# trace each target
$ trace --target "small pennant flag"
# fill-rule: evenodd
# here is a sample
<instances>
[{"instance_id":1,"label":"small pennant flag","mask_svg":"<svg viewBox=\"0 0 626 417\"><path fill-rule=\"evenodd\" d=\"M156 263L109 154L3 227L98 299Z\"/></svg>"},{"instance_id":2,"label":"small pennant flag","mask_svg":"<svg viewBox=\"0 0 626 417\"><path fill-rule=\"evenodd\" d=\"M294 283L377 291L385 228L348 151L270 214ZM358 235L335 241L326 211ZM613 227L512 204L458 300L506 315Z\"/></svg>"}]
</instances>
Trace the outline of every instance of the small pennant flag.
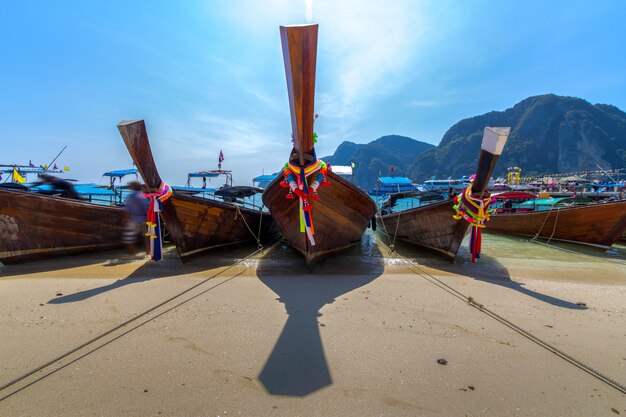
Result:
<instances>
[{"instance_id":1,"label":"small pennant flag","mask_svg":"<svg viewBox=\"0 0 626 417\"><path fill-rule=\"evenodd\" d=\"M221 164L224 160L224 158L222 150L220 150L220 152L218 160L218 169L221 169Z\"/></svg>"},{"instance_id":2,"label":"small pennant flag","mask_svg":"<svg viewBox=\"0 0 626 417\"><path fill-rule=\"evenodd\" d=\"M15 169L13 171L13 181L19 183L23 183L26 181L24 177Z\"/></svg>"},{"instance_id":3,"label":"small pennant flag","mask_svg":"<svg viewBox=\"0 0 626 417\"><path fill-rule=\"evenodd\" d=\"M63 171L70 171L70 168L68 166L64 166L63 169Z\"/></svg>"}]
</instances>

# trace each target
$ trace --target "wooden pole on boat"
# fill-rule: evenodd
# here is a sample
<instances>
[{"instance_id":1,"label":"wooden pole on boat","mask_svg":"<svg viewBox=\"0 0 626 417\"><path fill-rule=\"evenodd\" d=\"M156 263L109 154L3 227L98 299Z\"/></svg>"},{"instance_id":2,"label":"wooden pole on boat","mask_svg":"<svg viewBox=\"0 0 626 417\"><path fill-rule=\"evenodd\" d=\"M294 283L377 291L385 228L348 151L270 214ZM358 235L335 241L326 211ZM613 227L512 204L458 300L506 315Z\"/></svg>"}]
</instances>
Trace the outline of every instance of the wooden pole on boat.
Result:
<instances>
[{"instance_id":1,"label":"wooden pole on boat","mask_svg":"<svg viewBox=\"0 0 626 417\"><path fill-rule=\"evenodd\" d=\"M299 162L302 167L307 162L306 155L313 153L314 143L313 138L315 82L318 29L318 24L280 26L281 39L286 76L291 119L294 148L298 155Z\"/></svg>"},{"instance_id":2,"label":"wooden pole on boat","mask_svg":"<svg viewBox=\"0 0 626 417\"><path fill-rule=\"evenodd\" d=\"M483 198L487 188L491 175L507 141L510 131L510 127L485 127L478 164L478 168L472 186L472 196Z\"/></svg>"},{"instance_id":3,"label":"wooden pole on boat","mask_svg":"<svg viewBox=\"0 0 626 417\"><path fill-rule=\"evenodd\" d=\"M158 190L162 181L155 164L148 138L144 120L122 120L117 126L131 157L135 163L137 168L147 187L154 191Z\"/></svg>"}]
</instances>

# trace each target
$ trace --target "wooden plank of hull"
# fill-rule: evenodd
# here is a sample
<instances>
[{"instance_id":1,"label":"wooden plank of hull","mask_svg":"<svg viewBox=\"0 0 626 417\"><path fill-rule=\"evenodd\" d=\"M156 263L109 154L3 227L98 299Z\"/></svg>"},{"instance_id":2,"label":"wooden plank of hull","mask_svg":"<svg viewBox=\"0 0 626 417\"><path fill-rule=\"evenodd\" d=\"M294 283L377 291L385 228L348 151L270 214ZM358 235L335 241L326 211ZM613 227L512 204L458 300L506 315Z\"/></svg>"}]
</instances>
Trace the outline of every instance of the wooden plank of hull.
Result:
<instances>
[{"instance_id":1,"label":"wooden plank of hull","mask_svg":"<svg viewBox=\"0 0 626 417\"><path fill-rule=\"evenodd\" d=\"M297 250L305 256L308 265L324 257L348 247L358 242L377 210L376 205L369 196L353 184L329 171L330 186L318 188L319 200L310 201L313 208L312 213L315 235L315 247L309 244L306 234L300 232L299 203L298 199L286 199L287 189L280 187L281 176L268 186L263 194L263 202L270 210L284 238Z\"/></svg>"},{"instance_id":2,"label":"wooden plank of hull","mask_svg":"<svg viewBox=\"0 0 626 417\"><path fill-rule=\"evenodd\" d=\"M278 230L269 214L242 208L237 209L235 205L193 196L175 194L170 198L181 228L183 236L179 252L183 260L193 255L218 247L248 242L255 242L260 226L262 231L261 235L263 239L268 240L278 237Z\"/></svg>"},{"instance_id":3,"label":"wooden plank of hull","mask_svg":"<svg viewBox=\"0 0 626 417\"><path fill-rule=\"evenodd\" d=\"M21 191L0 190L0 261L6 264L23 262L41 258L122 246L121 239L125 222L125 213L123 209L76 200Z\"/></svg>"},{"instance_id":4,"label":"wooden plank of hull","mask_svg":"<svg viewBox=\"0 0 626 417\"><path fill-rule=\"evenodd\" d=\"M385 215L376 217L378 230L393 240L394 236L401 240L438 253L451 260L455 258L461 243L469 226L468 222L453 219L453 200L448 200Z\"/></svg>"},{"instance_id":5,"label":"wooden plank of hull","mask_svg":"<svg viewBox=\"0 0 626 417\"><path fill-rule=\"evenodd\" d=\"M485 229L490 232L528 236L547 238L609 247L617 241L626 231L626 200L618 202L566 208L549 211L541 211L514 213L493 214Z\"/></svg>"},{"instance_id":6,"label":"wooden plank of hull","mask_svg":"<svg viewBox=\"0 0 626 417\"><path fill-rule=\"evenodd\" d=\"M164 202L162 216L165 224L177 248L178 253L183 261L192 256L213 248L257 240L248 229L246 222L256 236L259 232L259 222L261 222L265 233L261 238L268 240L277 236L277 230L270 215L240 207L240 215L236 205L182 194L174 192L173 196ZM162 181L155 165L144 121L123 121L118 124L118 128L122 136L130 154L147 186L153 189L158 189ZM242 213L246 221L241 218Z\"/></svg>"}]
</instances>

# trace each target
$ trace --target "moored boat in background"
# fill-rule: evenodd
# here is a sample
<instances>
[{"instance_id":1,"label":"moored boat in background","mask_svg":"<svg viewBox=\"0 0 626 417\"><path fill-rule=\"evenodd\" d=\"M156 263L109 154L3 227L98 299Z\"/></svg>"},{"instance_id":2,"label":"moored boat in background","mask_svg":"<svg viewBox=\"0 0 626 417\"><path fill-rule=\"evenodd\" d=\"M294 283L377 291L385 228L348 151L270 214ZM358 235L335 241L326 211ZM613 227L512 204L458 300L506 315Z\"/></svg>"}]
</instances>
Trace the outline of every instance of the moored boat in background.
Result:
<instances>
[{"instance_id":1,"label":"moored boat in background","mask_svg":"<svg viewBox=\"0 0 626 417\"><path fill-rule=\"evenodd\" d=\"M9 189L0 186L0 261L6 264L24 262L41 258L64 255L122 246L121 239L124 228L126 212L121 208L101 205L85 201L21 190Z\"/></svg>"},{"instance_id":2,"label":"moored boat in background","mask_svg":"<svg viewBox=\"0 0 626 417\"><path fill-rule=\"evenodd\" d=\"M291 117L293 141L294 146L284 173L268 185L263 194L263 201L272 214L284 238L304 256L308 266L324 257L355 244L359 241L377 210L374 202L365 192L350 182L328 170L323 162L317 159L314 147L314 98L318 24L280 27Z\"/></svg>"},{"instance_id":3,"label":"moored boat in background","mask_svg":"<svg viewBox=\"0 0 626 417\"><path fill-rule=\"evenodd\" d=\"M491 217L488 228L488 232L525 236L587 244L603 247L609 247L622 237L626 231L626 200L610 202L589 203L587 199L551 199L553 204L543 209L536 203L534 195L525 193L503 193L494 194L494 198L502 202ZM582 201L586 204L559 207L559 203L567 201L571 204L577 200ZM513 201L519 202L524 200L528 203L513 204Z\"/></svg>"}]
</instances>

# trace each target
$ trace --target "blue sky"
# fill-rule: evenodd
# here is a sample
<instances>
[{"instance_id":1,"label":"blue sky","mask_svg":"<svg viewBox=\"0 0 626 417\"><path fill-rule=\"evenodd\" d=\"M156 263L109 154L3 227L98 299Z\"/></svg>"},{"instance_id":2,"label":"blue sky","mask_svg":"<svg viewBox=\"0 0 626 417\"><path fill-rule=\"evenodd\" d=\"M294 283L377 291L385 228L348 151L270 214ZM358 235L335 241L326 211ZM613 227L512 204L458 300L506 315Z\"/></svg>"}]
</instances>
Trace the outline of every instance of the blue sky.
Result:
<instances>
[{"instance_id":1,"label":"blue sky","mask_svg":"<svg viewBox=\"0 0 626 417\"><path fill-rule=\"evenodd\" d=\"M69 146L58 161L72 170L64 176L98 183L104 171L131 167L131 162L115 125L122 119L145 119L161 177L173 184L183 184L189 171L216 168L220 148L226 157L222 168L234 170L235 184L249 184L254 176L275 171L285 162L290 150L290 121L278 25L307 22L307 18L320 24L316 92L318 155L331 154L344 139L363 144L387 134L398 134L437 144L447 129L461 119L494 110L505 110L528 96L549 93L580 97L594 103L608 103L626 110L626 2L620 0L576 1L495 0L455 1L227 0L209 1L4 1L0 18L0 163L48 163L65 144Z\"/></svg>"}]
</instances>

